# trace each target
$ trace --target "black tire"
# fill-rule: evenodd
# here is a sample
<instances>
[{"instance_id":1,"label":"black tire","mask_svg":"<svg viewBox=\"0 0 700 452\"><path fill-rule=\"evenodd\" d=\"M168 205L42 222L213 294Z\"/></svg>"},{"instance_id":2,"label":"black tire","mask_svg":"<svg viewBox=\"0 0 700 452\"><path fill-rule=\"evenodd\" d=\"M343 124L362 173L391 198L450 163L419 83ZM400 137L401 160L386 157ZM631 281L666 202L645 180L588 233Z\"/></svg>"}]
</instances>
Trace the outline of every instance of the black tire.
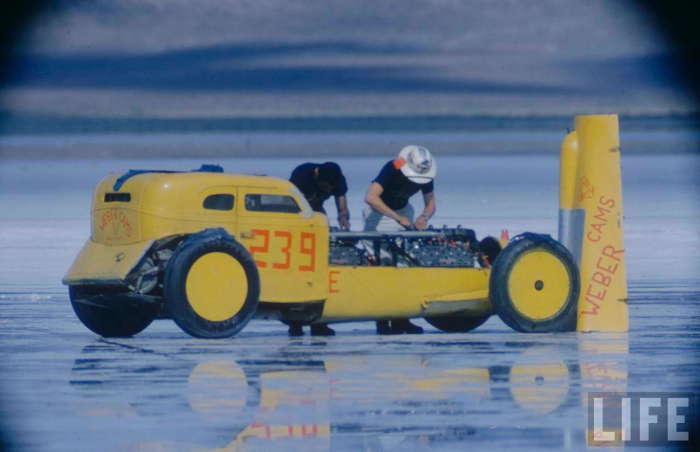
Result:
<instances>
[{"instance_id":1,"label":"black tire","mask_svg":"<svg viewBox=\"0 0 700 452\"><path fill-rule=\"evenodd\" d=\"M462 333L472 331L487 321L490 317L490 315L475 317L455 316L426 317L425 320L434 327L446 333Z\"/></svg>"},{"instance_id":2,"label":"black tire","mask_svg":"<svg viewBox=\"0 0 700 452\"><path fill-rule=\"evenodd\" d=\"M516 331L529 333L562 332L576 331L578 297L580 292L580 276L577 264L570 252L562 245L547 235L525 233L516 237L499 255L493 265L489 283L490 298L496 312L505 323ZM522 303L523 297L527 298L527 294L517 293L510 287L511 275L522 258L534 251L547 254L556 258L562 265L556 264L558 274L563 274L568 280L568 289L560 289L558 294L554 289L553 306L560 306L556 312L544 318L534 318L521 311L513 300L515 296ZM554 274L548 274L543 270L541 274L536 274L531 278L534 289L539 292L549 287L561 286L561 279ZM549 292L542 292L542 297L547 296ZM533 303L538 302L532 296Z\"/></svg>"},{"instance_id":3,"label":"black tire","mask_svg":"<svg viewBox=\"0 0 700 452\"><path fill-rule=\"evenodd\" d=\"M169 262L165 275L164 290L166 305L176 324L185 332L194 337L212 339L230 337L239 332L252 318L258 306L260 290L260 281L258 271L254 261L246 249L227 234L212 235L205 233L198 235L192 236L180 245ZM188 299L186 286L188 274L197 260L210 253L224 253L234 258L243 268L248 285L246 297L240 310L230 317L220 321L208 320L197 313Z\"/></svg>"},{"instance_id":4,"label":"black tire","mask_svg":"<svg viewBox=\"0 0 700 452\"><path fill-rule=\"evenodd\" d=\"M103 337L130 337L139 333L149 326L158 314L159 305L135 305L116 299L111 303L109 298L110 294L117 296L119 292L112 288L100 286L79 286L71 285L68 290L73 309L79 319L89 330ZM101 295L103 299L101 303L110 307L95 306L84 303L78 300Z\"/></svg>"}]
</instances>

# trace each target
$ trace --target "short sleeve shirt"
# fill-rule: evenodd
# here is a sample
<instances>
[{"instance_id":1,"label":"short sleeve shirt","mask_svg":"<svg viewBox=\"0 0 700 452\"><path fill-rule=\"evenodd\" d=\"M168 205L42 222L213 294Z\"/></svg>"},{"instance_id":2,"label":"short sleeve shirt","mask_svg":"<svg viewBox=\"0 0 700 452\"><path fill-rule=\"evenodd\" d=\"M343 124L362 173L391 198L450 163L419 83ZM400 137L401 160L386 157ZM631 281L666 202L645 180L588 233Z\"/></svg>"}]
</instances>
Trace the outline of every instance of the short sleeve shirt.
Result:
<instances>
[{"instance_id":1,"label":"short sleeve shirt","mask_svg":"<svg viewBox=\"0 0 700 452\"><path fill-rule=\"evenodd\" d=\"M305 163L294 169L291 175L290 180L302 193L311 206L314 211L326 214L323 206L324 202L332 196L340 197L346 194L348 189L345 177L341 175L339 180L335 182L333 190L329 193L322 190L315 177L315 170L321 166L321 164L309 163Z\"/></svg>"},{"instance_id":2,"label":"short sleeve shirt","mask_svg":"<svg viewBox=\"0 0 700 452\"><path fill-rule=\"evenodd\" d=\"M374 181L383 187L383 191L380 197L385 204L393 210L398 210L404 208L408 203L408 199L419 191L425 194L431 193L434 189L434 185L433 180L425 184L419 184L412 181L403 174L400 169L396 168L393 160L386 163Z\"/></svg>"}]
</instances>

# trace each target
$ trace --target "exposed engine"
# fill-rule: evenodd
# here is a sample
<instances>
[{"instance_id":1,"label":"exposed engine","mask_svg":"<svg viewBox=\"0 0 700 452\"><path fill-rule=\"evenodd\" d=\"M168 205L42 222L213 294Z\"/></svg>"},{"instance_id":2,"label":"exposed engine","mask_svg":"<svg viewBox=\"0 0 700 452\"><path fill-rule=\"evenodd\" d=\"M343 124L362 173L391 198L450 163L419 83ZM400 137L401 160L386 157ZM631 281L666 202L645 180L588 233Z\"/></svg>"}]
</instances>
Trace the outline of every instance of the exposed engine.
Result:
<instances>
[{"instance_id":1,"label":"exposed engine","mask_svg":"<svg viewBox=\"0 0 700 452\"><path fill-rule=\"evenodd\" d=\"M489 266L491 260L482 253L474 230L459 228L429 229L425 231L378 232L343 232L332 230L330 236L329 262L331 265L354 266L435 267L480 267Z\"/></svg>"}]
</instances>

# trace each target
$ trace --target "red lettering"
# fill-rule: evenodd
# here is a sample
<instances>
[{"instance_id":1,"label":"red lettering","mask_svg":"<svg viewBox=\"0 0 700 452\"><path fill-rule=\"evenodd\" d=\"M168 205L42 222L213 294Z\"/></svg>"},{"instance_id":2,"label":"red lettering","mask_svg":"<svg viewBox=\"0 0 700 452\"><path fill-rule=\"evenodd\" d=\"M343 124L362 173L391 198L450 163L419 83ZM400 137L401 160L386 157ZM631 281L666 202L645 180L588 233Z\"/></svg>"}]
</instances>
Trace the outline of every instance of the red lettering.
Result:
<instances>
[{"instance_id":1,"label":"red lettering","mask_svg":"<svg viewBox=\"0 0 700 452\"><path fill-rule=\"evenodd\" d=\"M590 232L588 232L587 237L591 242L596 242L600 241L601 237L600 235L592 235L592 233Z\"/></svg>"},{"instance_id":2,"label":"red lettering","mask_svg":"<svg viewBox=\"0 0 700 452\"><path fill-rule=\"evenodd\" d=\"M301 254L306 254L310 256L310 261L309 265L298 266L300 271L315 271L315 263L316 241L316 235L312 233L302 232L301 235L301 241L300 250ZM305 244L306 239L309 239L312 245L306 249Z\"/></svg>"},{"instance_id":3,"label":"red lettering","mask_svg":"<svg viewBox=\"0 0 700 452\"><path fill-rule=\"evenodd\" d=\"M276 231L274 234L275 237L282 237L286 238L286 246L281 249L286 258L284 263L273 263L272 267L276 269L287 269L290 267L291 257L290 250L292 242L292 236L291 232L287 231Z\"/></svg>"},{"instance_id":4,"label":"red lettering","mask_svg":"<svg viewBox=\"0 0 700 452\"><path fill-rule=\"evenodd\" d=\"M610 212L610 210L602 208L603 207L598 206L597 209L599 213L593 218L603 221L604 225L607 221L606 217L605 219L605 214Z\"/></svg>"},{"instance_id":5,"label":"red lettering","mask_svg":"<svg viewBox=\"0 0 700 452\"><path fill-rule=\"evenodd\" d=\"M118 215L119 221L125 229L127 238L128 237L130 237L131 233L131 226L127 216L123 211L120 211Z\"/></svg>"},{"instance_id":6,"label":"red lettering","mask_svg":"<svg viewBox=\"0 0 700 452\"><path fill-rule=\"evenodd\" d=\"M338 282L338 280L334 278L335 275L339 275L340 271L329 271L329 293L339 293L340 291L336 289L334 289L334 287Z\"/></svg>"},{"instance_id":7,"label":"red lettering","mask_svg":"<svg viewBox=\"0 0 700 452\"><path fill-rule=\"evenodd\" d=\"M586 292L585 301L593 307L587 311L581 311L580 315L597 315L600 306L595 300L604 301L607 294L607 290L597 291L593 288L593 283L599 284L605 287L609 287L612 281L612 277L606 275L599 271L595 271L592 276L590 284ZM624 253L624 250L616 250L612 245L606 245L602 250L596 265L597 268L612 275L615 274L618 268L618 264L603 266L603 257L609 257L619 262L620 258L616 257L617 254ZM590 232L588 235L589 240L596 241L601 240L599 235L596 240L592 240Z\"/></svg>"},{"instance_id":8,"label":"red lettering","mask_svg":"<svg viewBox=\"0 0 700 452\"><path fill-rule=\"evenodd\" d=\"M597 299L601 301L604 301L607 292L604 288L603 292L591 293L591 290L595 287L591 284L588 288L587 291L587 295ZM593 275L593 281L598 283L601 284L598 280L595 279L596 274L598 274L603 275L598 272L595 272L597 273Z\"/></svg>"},{"instance_id":9,"label":"red lettering","mask_svg":"<svg viewBox=\"0 0 700 452\"><path fill-rule=\"evenodd\" d=\"M621 260L614 255L624 253L624 249L617 251L615 249L612 245L606 245L603 249L601 253L603 255L611 258L617 261Z\"/></svg>"},{"instance_id":10,"label":"red lettering","mask_svg":"<svg viewBox=\"0 0 700 452\"><path fill-rule=\"evenodd\" d=\"M252 258L254 258L256 253L267 253L269 248L269 230L262 230L256 229L251 231L254 237L259 235L263 237L263 246L251 246L249 250ZM267 265L267 263L263 261L255 260L256 265L261 268L265 268Z\"/></svg>"},{"instance_id":11,"label":"red lettering","mask_svg":"<svg viewBox=\"0 0 700 452\"><path fill-rule=\"evenodd\" d=\"M599 200L600 204L604 205L610 208L613 208L615 205L615 201L612 199L608 199L606 202L604 196L601 196Z\"/></svg>"},{"instance_id":12,"label":"red lettering","mask_svg":"<svg viewBox=\"0 0 700 452\"><path fill-rule=\"evenodd\" d=\"M104 230L105 227L117 216L116 209L109 209L102 215L101 219L100 230Z\"/></svg>"},{"instance_id":13,"label":"red lettering","mask_svg":"<svg viewBox=\"0 0 700 452\"><path fill-rule=\"evenodd\" d=\"M593 307L591 311L581 311L580 315L597 315L597 312L600 307L598 304L586 297L585 300L592 305L593 305Z\"/></svg>"},{"instance_id":14,"label":"red lettering","mask_svg":"<svg viewBox=\"0 0 700 452\"><path fill-rule=\"evenodd\" d=\"M597 231L598 233L602 235L603 231L602 232L602 227L605 226L605 223L599 224L595 223L597 224L591 224L591 227Z\"/></svg>"},{"instance_id":15,"label":"red lettering","mask_svg":"<svg viewBox=\"0 0 700 452\"><path fill-rule=\"evenodd\" d=\"M618 264L614 264L614 266L610 266L606 267L601 266L601 262L603 261L603 257L602 256L598 259L597 263L596 268L607 272L614 275L615 274L618 267Z\"/></svg>"}]
</instances>

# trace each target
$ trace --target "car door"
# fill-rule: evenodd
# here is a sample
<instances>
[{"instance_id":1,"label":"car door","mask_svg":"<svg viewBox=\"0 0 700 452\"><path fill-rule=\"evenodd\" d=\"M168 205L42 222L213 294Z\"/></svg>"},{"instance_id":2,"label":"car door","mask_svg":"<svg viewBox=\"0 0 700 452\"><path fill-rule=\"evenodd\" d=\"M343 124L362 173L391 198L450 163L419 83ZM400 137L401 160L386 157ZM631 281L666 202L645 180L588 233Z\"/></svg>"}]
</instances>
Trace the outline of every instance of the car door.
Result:
<instances>
[{"instance_id":1,"label":"car door","mask_svg":"<svg viewBox=\"0 0 700 452\"><path fill-rule=\"evenodd\" d=\"M321 241L327 238L316 224L313 212L309 211L308 204L300 202L293 194L273 189L250 187L239 187L240 201L238 205L239 230L238 239L249 250L259 270L261 281L261 301L274 302L298 302L323 300L326 296L326 270L327 244Z\"/></svg>"}]
</instances>

